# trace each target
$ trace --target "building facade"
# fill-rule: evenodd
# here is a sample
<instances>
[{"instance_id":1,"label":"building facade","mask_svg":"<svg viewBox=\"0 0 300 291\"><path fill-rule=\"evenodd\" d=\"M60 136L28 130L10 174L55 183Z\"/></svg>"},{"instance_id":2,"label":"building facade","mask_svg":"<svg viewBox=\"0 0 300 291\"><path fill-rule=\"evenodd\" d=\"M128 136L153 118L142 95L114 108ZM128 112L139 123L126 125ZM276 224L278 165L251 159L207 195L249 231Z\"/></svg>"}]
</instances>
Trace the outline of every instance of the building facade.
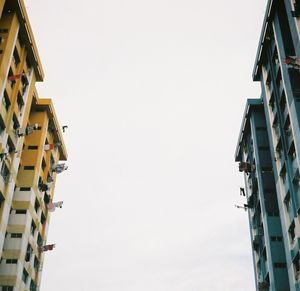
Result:
<instances>
[{"instance_id":1,"label":"building facade","mask_svg":"<svg viewBox=\"0 0 300 291\"><path fill-rule=\"evenodd\" d=\"M253 80L261 83L261 98L256 100L250 99L247 103L235 156L236 161L240 162L239 169L245 176L245 189L240 189L247 200L244 206L248 211L256 284L256 290L300 290L300 173L299 169L300 161L300 44L299 40L300 30L300 0L268 0L266 12L253 73Z\"/></svg>"},{"instance_id":2,"label":"building facade","mask_svg":"<svg viewBox=\"0 0 300 291\"><path fill-rule=\"evenodd\" d=\"M67 160L67 154L63 139L61 130L51 99L45 99L39 98L35 85L36 82L43 81L44 75L23 0L0 0L0 257L0 289L4 291L29 290L39 290L44 257L46 252L52 250L56 245L47 243L47 237L50 215L58 207L62 207L62 202L54 202L53 199L56 176L67 168L64 163L59 162Z\"/></svg>"}]
</instances>

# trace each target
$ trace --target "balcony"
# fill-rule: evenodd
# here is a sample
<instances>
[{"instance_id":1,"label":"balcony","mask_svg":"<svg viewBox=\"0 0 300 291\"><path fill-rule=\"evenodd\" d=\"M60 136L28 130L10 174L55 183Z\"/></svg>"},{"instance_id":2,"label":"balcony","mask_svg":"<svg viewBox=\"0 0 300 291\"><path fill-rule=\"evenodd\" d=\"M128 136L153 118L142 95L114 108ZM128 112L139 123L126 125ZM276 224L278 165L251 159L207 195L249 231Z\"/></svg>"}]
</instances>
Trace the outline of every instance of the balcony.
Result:
<instances>
[{"instance_id":1,"label":"balcony","mask_svg":"<svg viewBox=\"0 0 300 291\"><path fill-rule=\"evenodd\" d=\"M5 261L0 264L0 276L6 276L10 277L15 276L19 276L17 275L21 272L20 269L20 264L6 264Z\"/></svg>"},{"instance_id":2,"label":"balcony","mask_svg":"<svg viewBox=\"0 0 300 291\"><path fill-rule=\"evenodd\" d=\"M28 202L33 206L35 202L35 194L32 188L17 188L14 193L13 200L14 201L24 201ZM22 190L25 189L27 190Z\"/></svg>"},{"instance_id":3,"label":"balcony","mask_svg":"<svg viewBox=\"0 0 300 291\"><path fill-rule=\"evenodd\" d=\"M30 227L31 219L29 212L27 210L26 214L16 214L16 212L14 209L10 215L8 224L11 225L21 225L29 228Z\"/></svg>"},{"instance_id":4,"label":"balcony","mask_svg":"<svg viewBox=\"0 0 300 291\"><path fill-rule=\"evenodd\" d=\"M21 250L26 247L25 242L25 240L22 241L22 238L11 238L10 235L9 233L5 239L4 246L4 251L9 250Z\"/></svg>"}]
</instances>

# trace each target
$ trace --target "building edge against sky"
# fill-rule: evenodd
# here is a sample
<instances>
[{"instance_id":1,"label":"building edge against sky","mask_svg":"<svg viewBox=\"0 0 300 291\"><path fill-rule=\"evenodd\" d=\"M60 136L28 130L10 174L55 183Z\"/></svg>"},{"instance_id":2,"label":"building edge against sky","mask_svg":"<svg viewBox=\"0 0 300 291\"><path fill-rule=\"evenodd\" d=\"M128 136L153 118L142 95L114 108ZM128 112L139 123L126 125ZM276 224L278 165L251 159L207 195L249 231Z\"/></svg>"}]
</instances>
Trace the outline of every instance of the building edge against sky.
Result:
<instances>
[{"instance_id":1,"label":"building edge against sky","mask_svg":"<svg viewBox=\"0 0 300 291\"><path fill-rule=\"evenodd\" d=\"M50 212L54 212L56 208L62 206L62 201L54 202L53 200L56 176L67 168L65 163L58 163L67 159L67 153L61 130L51 99L39 98L35 85L36 81L43 81L44 75L23 0L0 0L0 94L1 98L0 103L0 250L1 254L0 269L0 286L2 291L31 290L39 290L45 252L52 250L56 244L47 244L47 234L49 226Z\"/></svg>"},{"instance_id":2,"label":"building edge against sky","mask_svg":"<svg viewBox=\"0 0 300 291\"><path fill-rule=\"evenodd\" d=\"M299 169L300 161L300 44L299 40L300 22L300 0L281 0L275 1L269 0L267 6L253 73L253 81L260 81L261 87L261 99L248 99L234 159L239 162L239 171L244 172L245 188L241 188L241 195L245 196L246 200L244 207L248 212L255 276L256 290L300 290L300 173Z\"/></svg>"}]
</instances>

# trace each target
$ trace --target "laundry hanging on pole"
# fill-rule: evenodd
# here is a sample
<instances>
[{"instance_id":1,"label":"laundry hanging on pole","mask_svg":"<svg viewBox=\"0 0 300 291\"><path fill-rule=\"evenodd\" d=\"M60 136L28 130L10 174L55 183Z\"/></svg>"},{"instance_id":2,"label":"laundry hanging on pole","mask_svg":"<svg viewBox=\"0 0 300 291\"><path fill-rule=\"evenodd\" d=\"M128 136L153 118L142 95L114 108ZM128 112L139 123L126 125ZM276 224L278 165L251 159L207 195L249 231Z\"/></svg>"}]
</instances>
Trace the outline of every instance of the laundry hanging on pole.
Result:
<instances>
[{"instance_id":1,"label":"laundry hanging on pole","mask_svg":"<svg viewBox=\"0 0 300 291\"><path fill-rule=\"evenodd\" d=\"M65 163L60 163L62 164L53 165L52 170L53 172L60 173L68 169L68 166L65 165Z\"/></svg>"},{"instance_id":2,"label":"laundry hanging on pole","mask_svg":"<svg viewBox=\"0 0 300 291\"><path fill-rule=\"evenodd\" d=\"M55 146L54 144L46 144L45 143L44 148L45 151L52 150L56 147Z\"/></svg>"},{"instance_id":3,"label":"laundry hanging on pole","mask_svg":"<svg viewBox=\"0 0 300 291\"><path fill-rule=\"evenodd\" d=\"M12 75L8 77L8 80L11 81L15 81L19 79L20 79L23 74L14 74L16 75Z\"/></svg>"},{"instance_id":4,"label":"laundry hanging on pole","mask_svg":"<svg viewBox=\"0 0 300 291\"><path fill-rule=\"evenodd\" d=\"M241 187L240 188L240 195L242 196L246 196L245 193L245 189Z\"/></svg>"},{"instance_id":5,"label":"laundry hanging on pole","mask_svg":"<svg viewBox=\"0 0 300 291\"><path fill-rule=\"evenodd\" d=\"M236 208L245 210L246 212L248 208L248 205L246 204L242 205L244 206L238 205L234 205Z\"/></svg>"},{"instance_id":6,"label":"laundry hanging on pole","mask_svg":"<svg viewBox=\"0 0 300 291\"><path fill-rule=\"evenodd\" d=\"M42 253L40 252L52 251L55 247L57 245L53 244L50 244L46 245L38 247L39 252Z\"/></svg>"},{"instance_id":7,"label":"laundry hanging on pole","mask_svg":"<svg viewBox=\"0 0 300 291\"><path fill-rule=\"evenodd\" d=\"M59 202L56 202L52 203L54 202L49 202L47 205L47 207L50 212L54 212L56 208L62 208L63 204L63 201L57 201Z\"/></svg>"},{"instance_id":8,"label":"laundry hanging on pole","mask_svg":"<svg viewBox=\"0 0 300 291\"><path fill-rule=\"evenodd\" d=\"M255 165L251 165L250 163L246 162L240 162L239 165L239 171L241 172L245 172L247 174L251 172L253 170L255 170Z\"/></svg>"},{"instance_id":9,"label":"laundry hanging on pole","mask_svg":"<svg viewBox=\"0 0 300 291\"><path fill-rule=\"evenodd\" d=\"M62 144L59 142L52 144L45 144L44 147L45 152L46 151L55 149L55 148L60 146Z\"/></svg>"},{"instance_id":10,"label":"laundry hanging on pole","mask_svg":"<svg viewBox=\"0 0 300 291\"><path fill-rule=\"evenodd\" d=\"M294 56L287 56L284 60L285 64L294 68L299 69L300 69L300 59Z\"/></svg>"},{"instance_id":11,"label":"laundry hanging on pole","mask_svg":"<svg viewBox=\"0 0 300 291\"><path fill-rule=\"evenodd\" d=\"M34 130L37 130L39 126L38 124L34 124L34 125L27 126L26 128L20 128L16 129L16 133L18 136L19 137L31 134Z\"/></svg>"}]
</instances>

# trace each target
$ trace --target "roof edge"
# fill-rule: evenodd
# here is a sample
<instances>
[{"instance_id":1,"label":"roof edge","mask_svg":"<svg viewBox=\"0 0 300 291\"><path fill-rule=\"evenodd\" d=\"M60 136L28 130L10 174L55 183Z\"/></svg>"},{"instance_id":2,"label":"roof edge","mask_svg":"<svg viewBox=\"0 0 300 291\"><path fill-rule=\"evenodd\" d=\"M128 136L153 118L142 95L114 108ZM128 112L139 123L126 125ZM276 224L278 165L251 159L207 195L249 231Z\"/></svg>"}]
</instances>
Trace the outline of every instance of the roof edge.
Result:
<instances>
[{"instance_id":1,"label":"roof edge","mask_svg":"<svg viewBox=\"0 0 300 291\"><path fill-rule=\"evenodd\" d=\"M248 120L249 114L253 106L263 105L263 100L260 98L248 98L246 102L246 103L243 116L242 118L242 122L240 130L237 144L235 152L235 160L236 162L241 160L241 145L243 138L244 133L246 125Z\"/></svg>"},{"instance_id":2,"label":"roof edge","mask_svg":"<svg viewBox=\"0 0 300 291\"><path fill-rule=\"evenodd\" d=\"M260 73L260 68L259 68L262 55L265 38L268 24L271 18L271 14L273 7L274 0L268 0L268 1L265 13L264 18L263 24L260 36L259 41L258 47L255 60L254 66L252 74L253 81L259 81L259 75L260 77L259 71Z\"/></svg>"},{"instance_id":3,"label":"roof edge","mask_svg":"<svg viewBox=\"0 0 300 291\"><path fill-rule=\"evenodd\" d=\"M51 119L52 119L55 126L55 133L53 134L57 135L57 137L58 141L62 144L59 147L60 156L60 160L67 160L68 155L64 141L62 132L61 127L59 124L58 120L54 107L52 100L53 99L47 98L38 98L37 101L36 105L39 106L45 106L47 109L48 114Z\"/></svg>"}]
</instances>

